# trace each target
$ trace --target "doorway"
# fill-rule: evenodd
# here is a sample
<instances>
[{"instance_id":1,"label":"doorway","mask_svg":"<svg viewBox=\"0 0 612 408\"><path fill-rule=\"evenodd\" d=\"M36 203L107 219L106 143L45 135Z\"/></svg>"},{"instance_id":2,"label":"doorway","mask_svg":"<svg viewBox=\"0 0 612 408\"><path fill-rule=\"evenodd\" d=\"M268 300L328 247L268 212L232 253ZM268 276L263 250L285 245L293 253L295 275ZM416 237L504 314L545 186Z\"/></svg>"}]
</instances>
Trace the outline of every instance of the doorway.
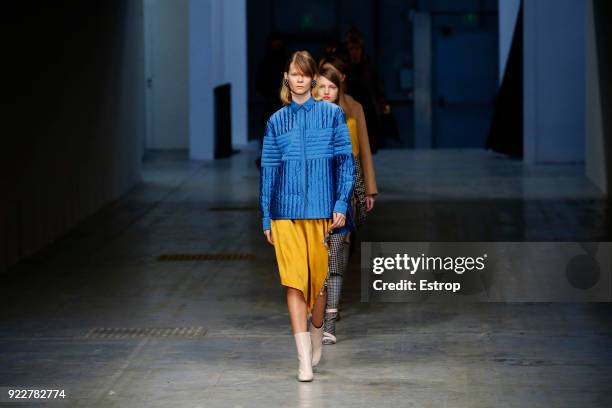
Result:
<instances>
[{"instance_id":1,"label":"doorway","mask_svg":"<svg viewBox=\"0 0 612 408\"><path fill-rule=\"evenodd\" d=\"M189 149L188 117L188 15L189 5L188 0L144 0L145 81L146 85L146 134L144 144L144 149Z\"/></svg>"}]
</instances>

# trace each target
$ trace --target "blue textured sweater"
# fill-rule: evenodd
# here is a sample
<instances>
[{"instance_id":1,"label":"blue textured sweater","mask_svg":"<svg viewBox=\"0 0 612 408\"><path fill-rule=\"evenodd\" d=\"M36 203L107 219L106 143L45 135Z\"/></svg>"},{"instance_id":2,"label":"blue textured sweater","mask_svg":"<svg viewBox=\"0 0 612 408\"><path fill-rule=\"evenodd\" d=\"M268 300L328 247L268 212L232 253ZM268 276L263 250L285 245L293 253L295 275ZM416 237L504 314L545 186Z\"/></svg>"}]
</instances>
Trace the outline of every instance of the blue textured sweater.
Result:
<instances>
[{"instance_id":1,"label":"blue textured sweater","mask_svg":"<svg viewBox=\"0 0 612 408\"><path fill-rule=\"evenodd\" d=\"M271 219L307 219L332 218L335 211L346 215L346 225L333 233L344 233L354 229L350 202L353 190L355 167L350 137L344 113L339 106L325 101L316 101L312 97L302 104L292 103L280 109L271 116L267 123L263 142L261 163L260 196L263 230L271 229Z\"/></svg>"}]
</instances>

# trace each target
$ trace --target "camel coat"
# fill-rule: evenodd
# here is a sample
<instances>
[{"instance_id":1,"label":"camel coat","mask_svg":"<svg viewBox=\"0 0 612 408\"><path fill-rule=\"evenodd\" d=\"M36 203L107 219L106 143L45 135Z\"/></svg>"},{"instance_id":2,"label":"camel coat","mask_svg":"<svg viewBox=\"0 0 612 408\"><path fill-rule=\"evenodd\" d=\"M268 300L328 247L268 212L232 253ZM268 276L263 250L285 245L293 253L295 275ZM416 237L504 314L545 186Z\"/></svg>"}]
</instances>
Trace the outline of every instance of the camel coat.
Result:
<instances>
[{"instance_id":1,"label":"camel coat","mask_svg":"<svg viewBox=\"0 0 612 408\"><path fill-rule=\"evenodd\" d=\"M340 101L340 105L344 111L347 118L351 117L355 118L358 134L358 144L357 149L362 167L366 189L366 195L377 195L378 193L374 166L370 146L364 113L362 105L349 95L344 94Z\"/></svg>"}]
</instances>

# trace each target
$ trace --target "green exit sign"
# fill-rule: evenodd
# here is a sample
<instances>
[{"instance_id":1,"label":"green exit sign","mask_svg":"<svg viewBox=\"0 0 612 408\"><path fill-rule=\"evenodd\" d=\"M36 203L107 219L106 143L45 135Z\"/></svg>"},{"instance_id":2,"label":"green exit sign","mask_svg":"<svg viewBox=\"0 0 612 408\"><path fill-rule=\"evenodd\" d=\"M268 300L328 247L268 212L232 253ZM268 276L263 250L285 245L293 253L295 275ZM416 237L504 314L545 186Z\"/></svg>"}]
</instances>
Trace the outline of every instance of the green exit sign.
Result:
<instances>
[{"instance_id":1,"label":"green exit sign","mask_svg":"<svg viewBox=\"0 0 612 408\"><path fill-rule=\"evenodd\" d=\"M468 13L463 15L463 23L468 26L475 26L479 24L479 15L474 13Z\"/></svg>"},{"instance_id":2,"label":"green exit sign","mask_svg":"<svg viewBox=\"0 0 612 408\"><path fill-rule=\"evenodd\" d=\"M312 28L313 24L313 19L312 15L308 14L304 14L306 15L302 15L300 19L300 27L303 29L308 29Z\"/></svg>"}]
</instances>

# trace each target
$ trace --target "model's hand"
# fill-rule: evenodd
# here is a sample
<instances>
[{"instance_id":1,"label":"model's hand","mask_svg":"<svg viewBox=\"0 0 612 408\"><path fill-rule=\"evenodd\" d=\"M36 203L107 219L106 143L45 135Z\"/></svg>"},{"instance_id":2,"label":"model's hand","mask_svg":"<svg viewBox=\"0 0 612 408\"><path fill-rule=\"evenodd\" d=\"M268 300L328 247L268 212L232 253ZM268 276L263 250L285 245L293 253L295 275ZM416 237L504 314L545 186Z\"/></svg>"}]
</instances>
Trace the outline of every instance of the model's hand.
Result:
<instances>
[{"instance_id":1,"label":"model's hand","mask_svg":"<svg viewBox=\"0 0 612 408\"><path fill-rule=\"evenodd\" d=\"M265 229L264 234L266 237L269 244L274 245L271 234L271 230L266 230Z\"/></svg>"},{"instance_id":2,"label":"model's hand","mask_svg":"<svg viewBox=\"0 0 612 408\"><path fill-rule=\"evenodd\" d=\"M336 212L334 212L333 215L333 222L331 226L330 227L331 229L340 228L344 226L345 224L346 218L344 214Z\"/></svg>"},{"instance_id":3,"label":"model's hand","mask_svg":"<svg viewBox=\"0 0 612 408\"><path fill-rule=\"evenodd\" d=\"M366 209L367 212L369 212L374 208L375 200L375 196L373 195L367 195L365 199Z\"/></svg>"}]
</instances>

